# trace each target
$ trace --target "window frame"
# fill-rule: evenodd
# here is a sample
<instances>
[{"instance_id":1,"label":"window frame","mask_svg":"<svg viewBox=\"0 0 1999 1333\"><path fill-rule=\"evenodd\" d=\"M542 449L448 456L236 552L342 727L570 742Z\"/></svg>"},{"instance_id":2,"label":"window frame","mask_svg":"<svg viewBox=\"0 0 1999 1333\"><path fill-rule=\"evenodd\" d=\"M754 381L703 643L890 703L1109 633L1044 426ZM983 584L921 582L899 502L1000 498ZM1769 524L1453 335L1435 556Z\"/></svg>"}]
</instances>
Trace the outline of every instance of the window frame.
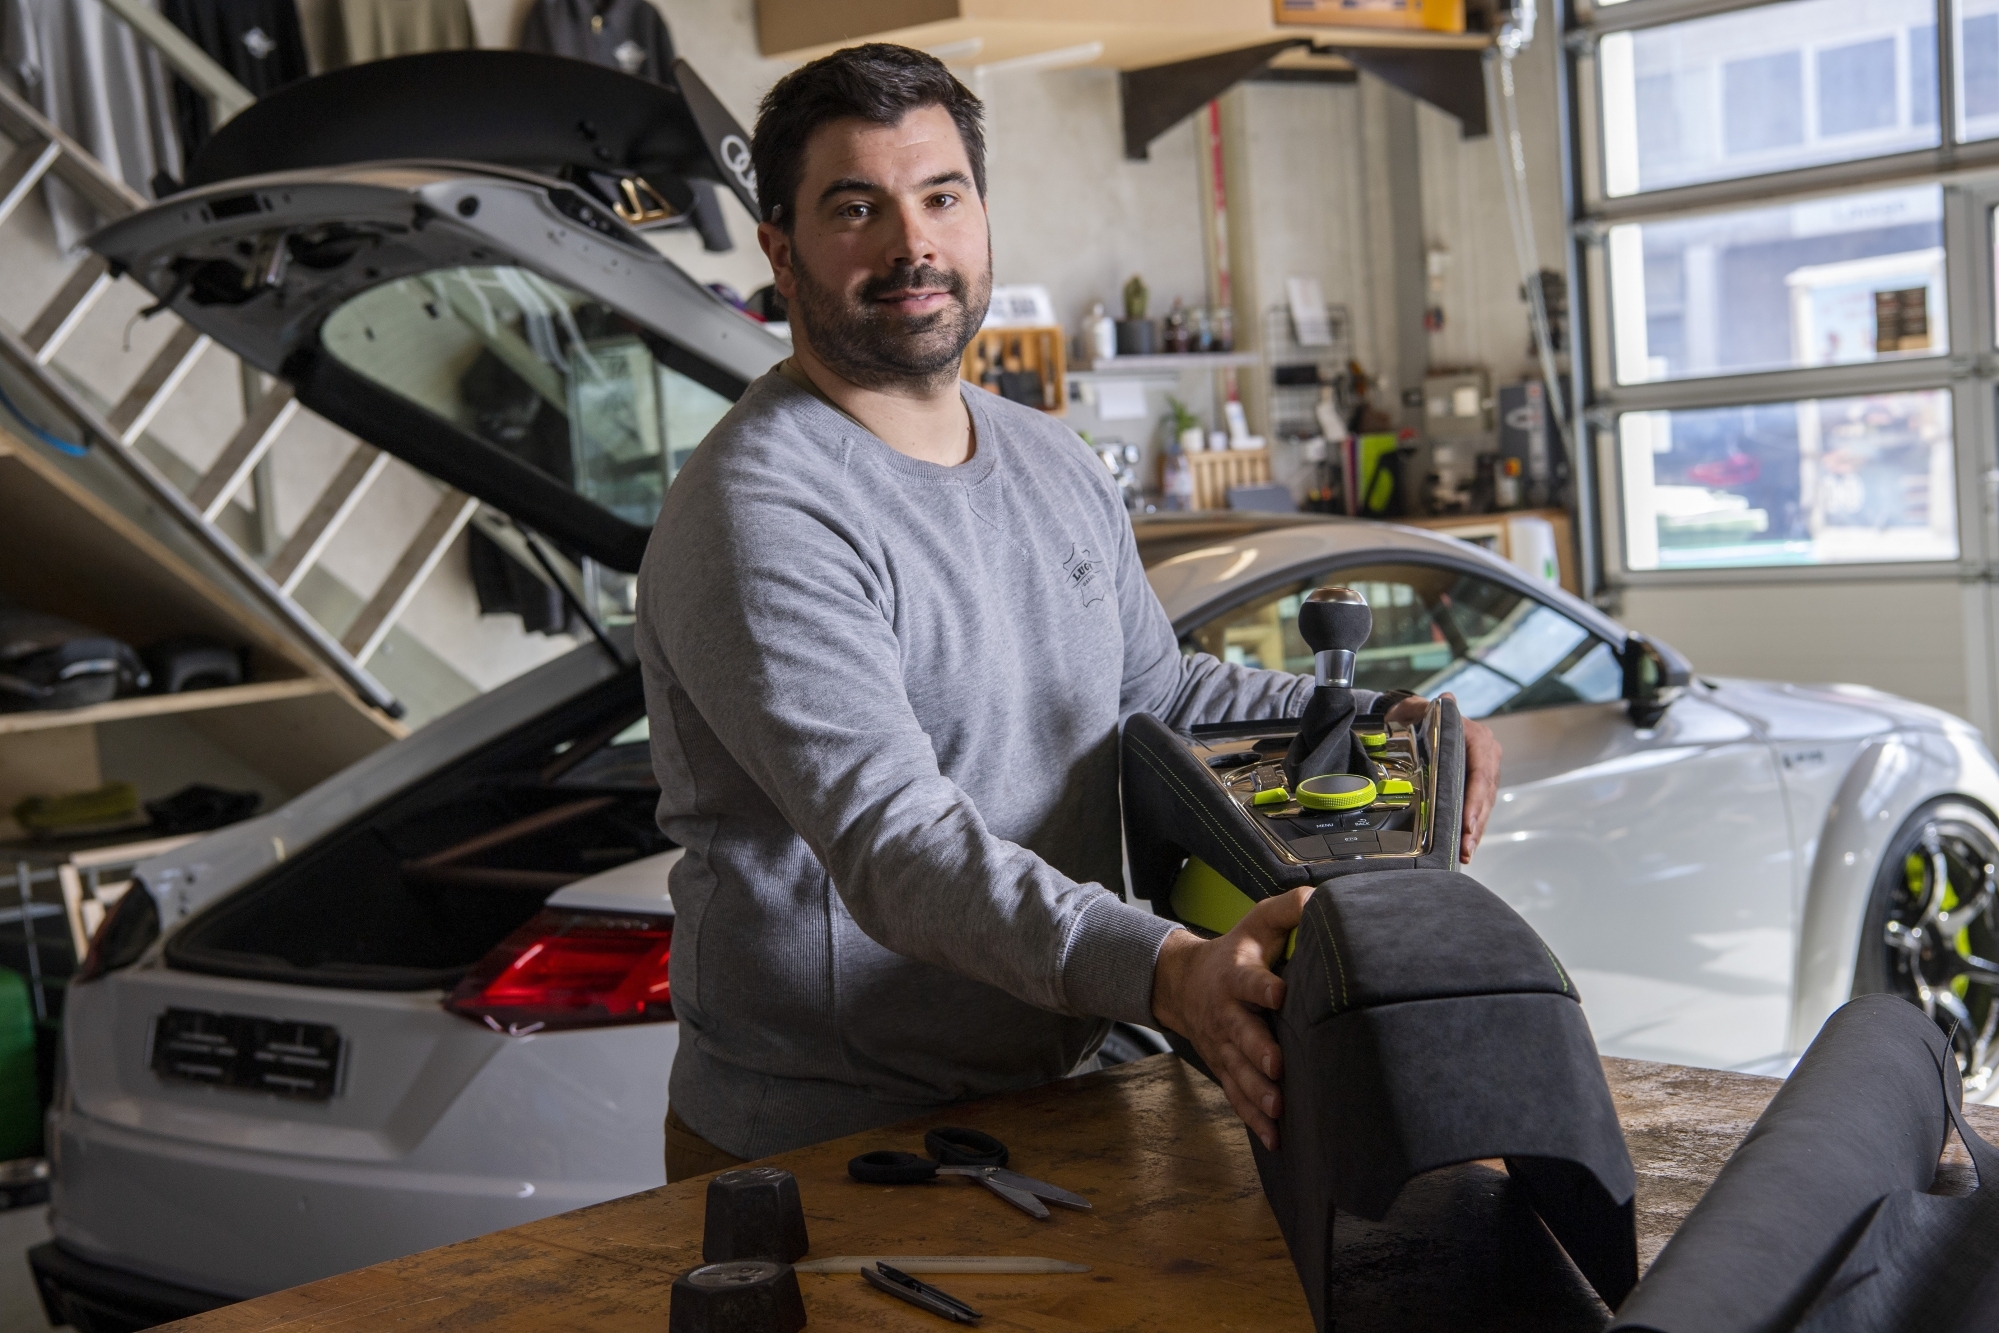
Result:
<instances>
[{"instance_id":1,"label":"window frame","mask_svg":"<svg viewBox=\"0 0 1999 1333\"><path fill-rule=\"evenodd\" d=\"M1552 610L1583 628L1588 634L1608 644L1628 680L1627 656L1634 638L1627 629L1592 606L1555 588L1560 598L1548 597L1549 588L1512 569L1456 557L1449 553L1395 548L1377 548L1295 563L1277 571L1230 589L1226 595L1172 621L1176 645L1184 648L1187 637L1196 630L1292 583L1320 581L1347 570L1388 565L1420 566L1485 579ZM1604 702L1549 705L1556 707L1604 707Z\"/></svg>"},{"instance_id":2,"label":"window frame","mask_svg":"<svg viewBox=\"0 0 1999 1333\"><path fill-rule=\"evenodd\" d=\"M1577 329L1570 366L1572 400L1579 403L1577 442L1583 479L1585 589L1827 582L1895 582L1983 576L1999 547L1993 514L1995 397L1999 397L1999 337L1995 337L1993 274L1994 208L1999 206L1999 138L1959 141L1957 2L1936 0L1938 146L1612 197L1606 194L1599 43L1603 36L1762 8L1784 0L1631 0L1610 6L1572 0L1563 13L1559 89L1564 135L1564 184L1569 213L1569 276ZM1624 223L1666 222L1917 185L1942 187L1948 353L1833 365L1718 374L1625 385L1617 383L1609 256L1609 229ZM1629 568L1625 543L1627 520L1619 419L1627 412L1689 410L1932 390L1950 391L1958 556L1951 560L1737 566L1647 570ZM1799 50L1811 57L1819 44L1801 40Z\"/></svg>"}]
</instances>

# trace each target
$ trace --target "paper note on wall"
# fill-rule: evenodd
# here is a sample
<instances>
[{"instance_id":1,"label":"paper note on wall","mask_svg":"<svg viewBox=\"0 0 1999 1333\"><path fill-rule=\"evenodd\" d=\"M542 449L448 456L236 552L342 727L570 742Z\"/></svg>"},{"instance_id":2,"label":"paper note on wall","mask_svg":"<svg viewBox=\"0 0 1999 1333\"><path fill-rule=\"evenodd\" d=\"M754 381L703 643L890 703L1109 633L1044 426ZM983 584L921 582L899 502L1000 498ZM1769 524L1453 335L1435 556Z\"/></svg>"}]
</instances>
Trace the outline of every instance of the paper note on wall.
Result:
<instances>
[{"instance_id":1,"label":"paper note on wall","mask_svg":"<svg viewBox=\"0 0 1999 1333\"><path fill-rule=\"evenodd\" d=\"M1138 380L1103 380L1096 385L1096 415L1103 421L1138 420L1148 416L1143 382Z\"/></svg>"}]
</instances>

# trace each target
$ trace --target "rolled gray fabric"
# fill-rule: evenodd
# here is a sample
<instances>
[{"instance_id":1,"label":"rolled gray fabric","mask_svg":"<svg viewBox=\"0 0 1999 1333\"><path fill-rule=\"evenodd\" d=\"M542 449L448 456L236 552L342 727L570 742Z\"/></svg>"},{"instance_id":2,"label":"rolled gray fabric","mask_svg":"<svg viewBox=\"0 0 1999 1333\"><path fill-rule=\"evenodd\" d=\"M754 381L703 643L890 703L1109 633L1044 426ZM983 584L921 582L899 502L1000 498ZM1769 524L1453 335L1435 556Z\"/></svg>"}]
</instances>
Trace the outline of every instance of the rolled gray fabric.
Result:
<instances>
[{"instance_id":1,"label":"rolled gray fabric","mask_svg":"<svg viewBox=\"0 0 1999 1333\"><path fill-rule=\"evenodd\" d=\"M1945 1095L1956 1105L1963 1095L1944 1035L1920 1009L1896 996L1876 995L1851 1000L1828 1020L1798 1065L1618 1313L1610 1333L1791 1333L1847 1257L1885 1199L1898 1191L1923 1191L1934 1179L1948 1124Z\"/></svg>"}]
</instances>

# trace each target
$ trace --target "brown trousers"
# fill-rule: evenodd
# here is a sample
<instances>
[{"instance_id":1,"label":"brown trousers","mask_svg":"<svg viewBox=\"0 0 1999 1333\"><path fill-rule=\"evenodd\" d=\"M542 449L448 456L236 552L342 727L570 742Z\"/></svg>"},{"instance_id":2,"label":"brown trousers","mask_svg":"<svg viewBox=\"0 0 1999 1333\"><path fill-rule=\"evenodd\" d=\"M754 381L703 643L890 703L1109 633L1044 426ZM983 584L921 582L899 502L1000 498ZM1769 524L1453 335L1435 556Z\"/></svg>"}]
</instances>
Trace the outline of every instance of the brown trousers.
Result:
<instances>
[{"instance_id":1,"label":"brown trousers","mask_svg":"<svg viewBox=\"0 0 1999 1333\"><path fill-rule=\"evenodd\" d=\"M664 1125L664 1152L666 1180L673 1183L742 1165L746 1159L735 1157L712 1145L693 1131L670 1107Z\"/></svg>"}]
</instances>

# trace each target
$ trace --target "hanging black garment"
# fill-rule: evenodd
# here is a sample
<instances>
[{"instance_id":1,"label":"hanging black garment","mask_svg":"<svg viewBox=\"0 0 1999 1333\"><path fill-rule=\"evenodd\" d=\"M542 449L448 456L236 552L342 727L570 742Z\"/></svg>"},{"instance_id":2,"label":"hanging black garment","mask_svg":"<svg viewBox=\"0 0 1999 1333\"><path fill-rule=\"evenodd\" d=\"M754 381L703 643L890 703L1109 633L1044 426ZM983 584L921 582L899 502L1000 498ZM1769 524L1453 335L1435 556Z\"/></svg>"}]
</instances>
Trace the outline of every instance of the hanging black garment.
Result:
<instances>
[{"instance_id":1,"label":"hanging black garment","mask_svg":"<svg viewBox=\"0 0 1999 1333\"><path fill-rule=\"evenodd\" d=\"M524 20L519 49L571 57L618 69L627 74L670 85L674 50L668 26L649 0L536 0Z\"/></svg>"},{"instance_id":2,"label":"hanging black garment","mask_svg":"<svg viewBox=\"0 0 1999 1333\"><path fill-rule=\"evenodd\" d=\"M255 96L259 98L309 74L296 0L162 0L162 13ZM212 133L208 100L183 80L175 79L174 94L184 158L190 159Z\"/></svg>"},{"instance_id":3,"label":"hanging black garment","mask_svg":"<svg viewBox=\"0 0 1999 1333\"><path fill-rule=\"evenodd\" d=\"M674 47L666 21L648 0L535 0L523 23L519 45L521 50L565 56L620 70L625 74L673 86ZM733 248L713 185L705 180L693 180L692 224L709 252L725 252Z\"/></svg>"}]
</instances>

